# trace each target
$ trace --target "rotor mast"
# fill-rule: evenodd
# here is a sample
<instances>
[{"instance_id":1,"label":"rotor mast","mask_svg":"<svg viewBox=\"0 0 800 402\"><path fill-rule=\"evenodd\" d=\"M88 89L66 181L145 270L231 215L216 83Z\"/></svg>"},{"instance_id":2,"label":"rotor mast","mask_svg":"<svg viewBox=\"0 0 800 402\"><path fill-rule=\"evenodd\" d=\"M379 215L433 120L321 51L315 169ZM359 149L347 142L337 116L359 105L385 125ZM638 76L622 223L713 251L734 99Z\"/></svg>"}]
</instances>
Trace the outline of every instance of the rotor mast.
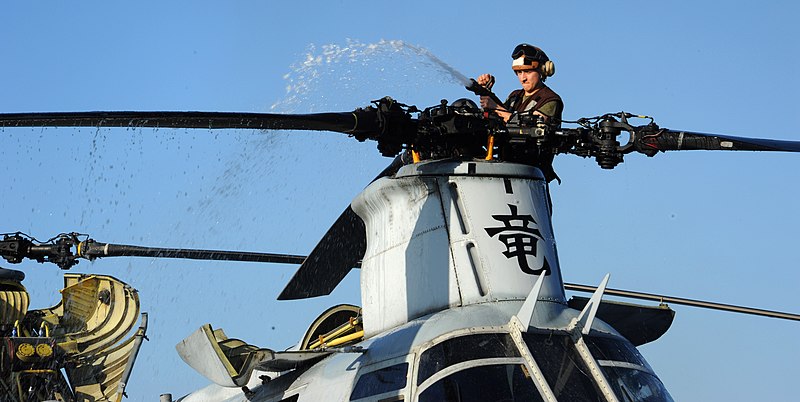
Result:
<instances>
[{"instance_id":1,"label":"rotor mast","mask_svg":"<svg viewBox=\"0 0 800 402\"><path fill-rule=\"evenodd\" d=\"M515 164L452 160L424 162L403 167L396 176L379 179L365 189L353 202L353 210L366 222L367 246L361 268L361 286L365 336L371 336L427 314L450 308L497 301L520 301L525 300L541 272L547 275L539 297L542 302L566 306L565 297L552 228L543 174L534 167Z\"/></svg>"}]
</instances>

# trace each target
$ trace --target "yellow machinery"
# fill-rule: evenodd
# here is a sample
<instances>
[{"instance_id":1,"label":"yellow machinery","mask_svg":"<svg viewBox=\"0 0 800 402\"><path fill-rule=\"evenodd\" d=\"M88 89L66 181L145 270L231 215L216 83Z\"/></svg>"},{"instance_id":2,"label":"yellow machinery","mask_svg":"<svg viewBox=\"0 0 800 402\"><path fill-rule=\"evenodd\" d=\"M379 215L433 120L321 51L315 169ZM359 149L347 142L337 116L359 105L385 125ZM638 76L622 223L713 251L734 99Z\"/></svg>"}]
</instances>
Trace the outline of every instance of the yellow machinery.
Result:
<instances>
[{"instance_id":1,"label":"yellow machinery","mask_svg":"<svg viewBox=\"0 0 800 402\"><path fill-rule=\"evenodd\" d=\"M147 313L142 313L138 329L134 330L139 314L139 301L137 291L114 277L101 275L65 274L65 286L61 291L62 301L51 308L28 311L29 295L21 283L22 272L0 269L0 402L27 402L46 400L66 401L120 401L147 326Z\"/></svg>"},{"instance_id":2,"label":"yellow machinery","mask_svg":"<svg viewBox=\"0 0 800 402\"><path fill-rule=\"evenodd\" d=\"M329 347L343 346L358 342L363 339L363 328L360 308L356 306L347 304L342 304L333 307L321 314L311 325L305 335L301 344L301 350L314 349Z\"/></svg>"}]
</instances>

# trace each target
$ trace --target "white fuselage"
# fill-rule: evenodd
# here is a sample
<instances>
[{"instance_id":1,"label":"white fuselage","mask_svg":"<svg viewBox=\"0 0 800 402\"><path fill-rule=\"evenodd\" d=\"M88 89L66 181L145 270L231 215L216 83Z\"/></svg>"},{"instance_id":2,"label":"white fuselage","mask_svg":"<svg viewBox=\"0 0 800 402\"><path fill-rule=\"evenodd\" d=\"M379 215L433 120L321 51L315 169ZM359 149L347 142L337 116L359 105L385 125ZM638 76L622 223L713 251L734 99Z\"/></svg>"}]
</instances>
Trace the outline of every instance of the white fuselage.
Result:
<instances>
[{"instance_id":1,"label":"white fuselage","mask_svg":"<svg viewBox=\"0 0 800 402\"><path fill-rule=\"evenodd\" d=\"M363 352L337 352L309 367L281 373L253 373L245 391L213 385L180 399L185 402L217 400L279 402L334 401L388 401L579 400L616 400L621 392L635 400L656 396L655 400L670 400L659 380L630 343L601 320L589 321L587 330L575 325L580 312L567 307L552 228L546 184L539 169L525 165L476 161L435 161L404 166L395 176L378 179L357 196L351 207L366 223L367 249L363 259L361 277L362 309L365 340L359 343ZM524 300L535 309L520 315ZM532 292L539 278L541 287Z\"/></svg>"},{"instance_id":2,"label":"white fuselage","mask_svg":"<svg viewBox=\"0 0 800 402\"><path fill-rule=\"evenodd\" d=\"M541 270L549 272L540 298L565 303L565 298L552 229L545 183L539 169L524 165L502 163L445 161L406 165L394 177L378 179L355 198L352 208L365 222L367 233L367 248L362 264L361 287L365 334L369 337L423 315L453 307L505 300L525 300Z\"/></svg>"}]
</instances>

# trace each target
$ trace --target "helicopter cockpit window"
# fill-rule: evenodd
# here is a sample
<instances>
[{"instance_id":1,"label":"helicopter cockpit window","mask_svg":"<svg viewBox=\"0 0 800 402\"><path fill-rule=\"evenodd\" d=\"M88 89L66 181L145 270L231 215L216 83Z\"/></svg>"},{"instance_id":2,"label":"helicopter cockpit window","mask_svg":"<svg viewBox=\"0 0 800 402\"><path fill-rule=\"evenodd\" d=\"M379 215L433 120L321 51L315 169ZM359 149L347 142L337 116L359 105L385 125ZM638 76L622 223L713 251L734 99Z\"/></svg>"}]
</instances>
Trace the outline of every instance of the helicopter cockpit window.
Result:
<instances>
[{"instance_id":1,"label":"helicopter cockpit window","mask_svg":"<svg viewBox=\"0 0 800 402\"><path fill-rule=\"evenodd\" d=\"M420 392L418 398L418 402L469 402L500 401L508 402L519 401L543 401L513 340L508 333L483 333L452 338L431 347L421 354L417 378Z\"/></svg>"},{"instance_id":2,"label":"helicopter cockpit window","mask_svg":"<svg viewBox=\"0 0 800 402\"><path fill-rule=\"evenodd\" d=\"M395 391L400 390L406 387L407 381L408 363L403 363L382 368L362 375L357 382L350 397L350 401L356 400Z\"/></svg>"},{"instance_id":3,"label":"helicopter cockpit window","mask_svg":"<svg viewBox=\"0 0 800 402\"><path fill-rule=\"evenodd\" d=\"M421 384L435 373L450 366L466 361L489 358L519 357L520 353L509 334L503 333L487 333L463 336L446 340L424 351L420 357L417 385Z\"/></svg>"},{"instance_id":4,"label":"helicopter cockpit window","mask_svg":"<svg viewBox=\"0 0 800 402\"><path fill-rule=\"evenodd\" d=\"M450 374L436 381L421 392L418 399L419 402L482 402L489 401L512 402L534 402L543 401L523 363L516 364L496 364L470 367Z\"/></svg>"},{"instance_id":5,"label":"helicopter cockpit window","mask_svg":"<svg viewBox=\"0 0 800 402\"><path fill-rule=\"evenodd\" d=\"M571 401L584 401L591 402L603 400L588 369L579 355L571 338L566 335L553 333L549 334L531 333L523 333L523 338L534 359L542 371L547 382L558 400Z\"/></svg>"},{"instance_id":6,"label":"helicopter cockpit window","mask_svg":"<svg viewBox=\"0 0 800 402\"><path fill-rule=\"evenodd\" d=\"M597 361L617 396L622 401L673 401L663 384L655 375L652 369L639 352L628 342L620 339L601 337L585 337L586 343L593 356Z\"/></svg>"}]
</instances>

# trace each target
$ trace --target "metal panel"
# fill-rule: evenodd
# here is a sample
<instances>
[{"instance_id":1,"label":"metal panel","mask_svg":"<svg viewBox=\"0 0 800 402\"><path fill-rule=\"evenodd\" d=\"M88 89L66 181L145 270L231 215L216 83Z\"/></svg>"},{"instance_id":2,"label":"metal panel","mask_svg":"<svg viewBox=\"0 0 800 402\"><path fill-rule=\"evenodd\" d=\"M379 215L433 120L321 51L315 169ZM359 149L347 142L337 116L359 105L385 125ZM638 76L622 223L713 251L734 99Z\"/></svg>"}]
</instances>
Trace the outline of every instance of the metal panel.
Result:
<instances>
[{"instance_id":1,"label":"metal panel","mask_svg":"<svg viewBox=\"0 0 800 402\"><path fill-rule=\"evenodd\" d=\"M353 201L353 209L366 223L367 249L362 266L361 282L365 335L369 337L418 317L450 307L503 300L524 300L540 272L547 272L541 295L542 300L566 303L551 224L545 185L540 171L530 166L481 162L460 162L449 161L413 164L402 168L395 178L383 178L374 182Z\"/></svg>"},{"instance_id":2,"label":"metal panel","mask_svg":"<svg viewBox=\"0 0 800 402\"><path fill-rule=\"evenodd\" d=\"M353 209L365 222L367 230L367 249L362 265L361 283L365 336L370 336L404 323L411 319L452 306L460 305L457 282L454 271L448 269L450 258L448 237L437 180L433 178L380 179L368 187L353 203Z\"/></svg>"}]
</instances>

